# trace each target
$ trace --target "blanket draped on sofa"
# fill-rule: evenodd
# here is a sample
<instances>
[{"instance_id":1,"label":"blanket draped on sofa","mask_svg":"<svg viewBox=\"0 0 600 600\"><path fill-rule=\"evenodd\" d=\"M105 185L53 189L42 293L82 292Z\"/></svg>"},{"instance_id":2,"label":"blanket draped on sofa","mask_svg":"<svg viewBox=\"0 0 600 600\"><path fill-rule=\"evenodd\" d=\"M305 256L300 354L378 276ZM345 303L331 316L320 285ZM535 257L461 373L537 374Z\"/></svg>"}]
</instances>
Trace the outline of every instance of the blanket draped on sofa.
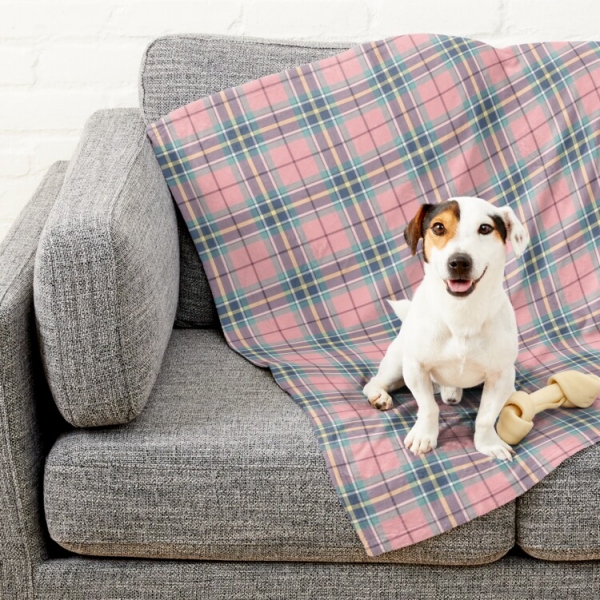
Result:
<instances>
[{"instance_id":1,"label":"blanket draped on sofa","mask_svg":"<svg viewBox=\"0 0 600 600\"><path fill-rule=\"evenodd\" d=\"M505 284L517 314L520 336L517 387L531 392L557 370L571 368L597 373L600 359L600 206L599 152L600 122L600 45L593 43L536 44L500 49L462 38L419 35L362 44L336 56L229 89L177 109L147 129L157 157L202 258L228 344L256 365L270 368L276 380L309 415L336 491L369 555L375 555L415 543L474 519L524 493L567 457L600 440L600 402L585 410L558 410L538 415L533 432L518 446L513 462L502 462L477 453L473 445L473 425L481 389L469 390L460 406L441 406L439 448L419 458L404 449L402 441L416 419L416 403L406 388L395 394L394 409L384 413L370 408L360 389L373 373L401 324L383 300L410 297L423 275L420 257L411 257L402 230L421 202L439 202L453 196L475 195L500 205L509 204L527 226L533 241L520 261L509 256Z\"/></svg>"}]
</instances>

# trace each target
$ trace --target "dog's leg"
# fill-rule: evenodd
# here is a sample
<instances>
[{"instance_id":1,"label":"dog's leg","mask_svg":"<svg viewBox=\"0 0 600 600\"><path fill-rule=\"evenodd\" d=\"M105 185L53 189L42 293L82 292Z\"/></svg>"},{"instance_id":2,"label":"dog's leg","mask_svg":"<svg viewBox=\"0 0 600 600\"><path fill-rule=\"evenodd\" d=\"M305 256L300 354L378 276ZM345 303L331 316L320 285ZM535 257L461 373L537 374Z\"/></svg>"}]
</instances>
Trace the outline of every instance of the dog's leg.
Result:
<instances>
[{"instance_id":1,"label":"dog's leg","mask_svg":"<svg viewBox=\"0 0 600 600\"><path fill-rule=\"evenodd\" d=\"M481 402L476 419L474 441L476 449L483 454L500 459L511 460L515 452L510 446L500 438L495 429L495 423L502 409L510 395L514 392L514 382L515 378L514 369L505 372L495 378L487 379L484 385Z\"/></svg>"},{"instance_id":2,"label":"dog's leg","mask_svg":"<svg viewBox=\"0 0 600 600\"><path fill-rule=\"evenodd\" d=\"M380 410L388 410L392 408L392 399L388 392L399 388L403 386L402 369L402 362L401 341L399 335L389 346L379 367L377 374L363 387L363 392L372 406Z\"/></svg>"},{"instance_id":3,"label":"dog's leg","mask_svg":"<svg viewBox=\"0 0 600 600\"><path fill-rule=\"evenodd\" d=\"M440 391L441 397L444 403L451 405L457 404L461 402L463 390L461 388L457 388L444 386L440 386Z\"/></svg>"},{"instance_id":4,"label":"dog's leg","mask_svg":"<svg viewBox=\"0 0 600 600\"><path fill-rule=\"evenodd\" d=\"M405 366L404 375L406 384L414 396L418 406L417 420L409 433L406 437L404 443L405 447L416 455L420 455L436 448L439 429L439 409L433 394L433 384L429 373L424 369L423 365L413 363Z\"/></svg>"}]
</instances>

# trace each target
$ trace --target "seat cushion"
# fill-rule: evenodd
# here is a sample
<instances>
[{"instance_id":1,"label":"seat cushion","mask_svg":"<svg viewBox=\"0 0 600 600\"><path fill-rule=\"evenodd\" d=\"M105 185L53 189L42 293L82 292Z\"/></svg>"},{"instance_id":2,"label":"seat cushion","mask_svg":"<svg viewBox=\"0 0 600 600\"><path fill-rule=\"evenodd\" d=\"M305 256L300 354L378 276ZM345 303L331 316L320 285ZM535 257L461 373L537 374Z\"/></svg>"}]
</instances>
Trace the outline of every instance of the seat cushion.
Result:
<instances>
[{"instance_id":1,"label":"seat cushion","mask_svg":"<svg viewBox=\"0 0 600 600\"><path fill-rule=\"evenodd\" d=\"M176 35L158 38L150 44L144 55L140 77L140 95L141 107L146 123L151 123L176 108L197 99L266 75L333 55L347 48L347 44L302 44L287 42L194 35ZM218 320L206 276L189 232L185 226L178 231L181 249L180 294L176 322L177 327L218 327Z\"/></svg>"},{"instance_id":2,"label":"seat cushion","mask_svg":"<svg viewBox=\"0 0 600 600\"><path fill-rule=\"evenodd\" d=\"M600 560L600 515L598 511L598 505L600 498L600 445L598 444L582 451L564 461L559 467L517 500L517 526L518 544L526 552L534 557L547 560L563 561Z\"/></svg>"},{"instance_id":3,"label":"seat cushion","mask_svg":"<svg viewBox=\"0 0 600 600\"><path fill-rule=\"evenodd\" d=\"M214 560L365 561L471 565L489 562L502 557L514 544L514 502L442 535L369 560L337 498L307 418L290 397L279 388L268 371L257 368L230 349L217 330L174 330L158 379L145 409L136 421L117 427L71 431L59 438L47 459L43 497L50 536L64 547L77 553L104 556L205 559Z\"/></svg>"}]
</instances>

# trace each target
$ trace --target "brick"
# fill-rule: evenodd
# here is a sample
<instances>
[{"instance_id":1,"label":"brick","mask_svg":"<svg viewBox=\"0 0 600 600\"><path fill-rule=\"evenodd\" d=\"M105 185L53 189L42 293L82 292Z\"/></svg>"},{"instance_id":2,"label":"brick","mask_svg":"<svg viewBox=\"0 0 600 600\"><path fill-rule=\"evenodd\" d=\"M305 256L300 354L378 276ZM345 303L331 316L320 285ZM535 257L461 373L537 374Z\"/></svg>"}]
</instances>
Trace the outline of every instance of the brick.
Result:
<instances>
[{"instance_id":1,"label":"brick","mask_svg":"<svg viewBox=\"0 0 600 600\"><path fill-rule=\"evenodd\" d=\"M42 85L53 86L64 84L70 84L81 86L92 84L110 87L137 82L142 55L146 46L146 41L140 41L123 42L106 41L94 43L64 42L50 45L41 53L38 66L39 80Z\"/></svg>"},{"instance_id":2,"label":"brick","mask_svg":"<svg viewBox=\"0 0 600 600\"><path fill-rule=\"evenodd\" d=\"M9 145L9 150L0 152L0 177L19 177L27 174L29 171L31 163L30 157L26 154L15 150L11 150Z\"/></svg>"},{"instance_id":3,"label":"brick","mask_svg":"<svg viewBox=\"0 0 600 600\"><path fill-rule=\"evenodd\" d=\"M412 33L434 33L478 37L482 34L489 34L498 30L502 24L501 4L500 0L479 1L467 0L420 0L420 2L398 2L398 0L381 0L376 9L373 16L372 31L376 32L373 39Z\"/></svg>"},{"instance_id":4,"label":"brick","mask_svg":"<svg viewBox=\"0 0 600 600\"><path fill-rule=\"evenodd\" d=\"M113 6L108 2L81 2L68 1L54 2L39 0L35 2L3 2L0 24L0 38L20 39L25 38L37 38L47 36L66 36L87 37L99 34L106 26L113 10Z\"/></svg>"},{"instance_id":5,"label":"brick","mask_svg":"<svg viewBox=\"0 0 600 600\"><path fill-rule=\"evenodd\" d=\"M80 132L75 132L69 135L47 135L42 138L34 134L34 138L30 152L32 157L31 164L31 172L35 173L44 171L55 162L59 160L70 160L80 139Z\"/></svg>"},{"instance_id":6,"label":"brick","mask_svg":"<svg viewBox=\"0 0 600 600\"><path fill-rule=\"evenodd\" d=\"M367 3L356 1L350 2L342 0L305 0L301 2L292 2L284 0L257 0L248 4L245 10L244 34L252 36L279 39L324 39L336 41L355 41L367 39L370 15Z\"/></svg>"},{"instance_id":7,"label":"brick","mask_svg":"<svg viewBox=\"0 0 600 600\"><path fill-rule=\"evenodd\" d=\"M33 89L24 91L16 91L10 90L2 93L0 104L0 131L34 131L81 130L87 118L98 109L108 107L108 92L99 92L92 89L84 90L54 90Z\"/></svg>"},{"instance_id":8,"label":"brick","mask_svg":"<svg viewBox=\"0 0 600 600\"><path fill-rule=\"evenodd\" d=\"M110 22L109 31L113 34L121 36L147 37L151 39L160 35L187 32L216 33L224 33L231 29L238 20L242 12L243 0L201 0L193 1L171 0L169 2L161 1L133 2L123 3L114 13Z\"/></svg>"},{"instance_id":9,"label":"brick","mask_svg":"<svg viewBox=\"0 0 600 600\"><path fill-rule=\"evenodd\" d=\"M30 47L22 47L4 44L0 46L0 85L32 85L35 81L35 73L34 69L37 53Z\"/></svg>"},{"instance_id":10,"label":"brick","mask_svg":"<svg viewBox=\"0 0 600 600\"><path fill-rule=\"evenodd\" d=\"M600 6L596 0L571 0L567 2L560 0L530 0L526 2L519 0L506 0L506 19L505 26L512 39L517 39L521 42L598 39L598 19Z\"/></svg>"}]
</instances>

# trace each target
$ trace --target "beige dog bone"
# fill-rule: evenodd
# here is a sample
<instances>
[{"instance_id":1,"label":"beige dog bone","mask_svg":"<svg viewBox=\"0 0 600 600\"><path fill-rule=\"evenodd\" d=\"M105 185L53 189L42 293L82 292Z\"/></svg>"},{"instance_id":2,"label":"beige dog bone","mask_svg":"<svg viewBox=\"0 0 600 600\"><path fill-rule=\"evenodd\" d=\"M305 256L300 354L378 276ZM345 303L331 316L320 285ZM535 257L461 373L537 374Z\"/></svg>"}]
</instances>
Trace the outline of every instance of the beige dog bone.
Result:
<instances>
[{"instance_id":1,"label":"beige dog bone","mask_svg":"<svg viewBox=\"0 0 600 600\"><path fill-rule=\"evenodd\" d=\"M530 394L518 391L511 395L501 412L497 425L497 432L501 439L511 445L517 444L533 429L533 417L538 413L545 410L559 407L572 408L588 408L600 393L600 377L575 371L565 371L554 375L550 378L547 386Z\"/></svg>"}]
</instances>

